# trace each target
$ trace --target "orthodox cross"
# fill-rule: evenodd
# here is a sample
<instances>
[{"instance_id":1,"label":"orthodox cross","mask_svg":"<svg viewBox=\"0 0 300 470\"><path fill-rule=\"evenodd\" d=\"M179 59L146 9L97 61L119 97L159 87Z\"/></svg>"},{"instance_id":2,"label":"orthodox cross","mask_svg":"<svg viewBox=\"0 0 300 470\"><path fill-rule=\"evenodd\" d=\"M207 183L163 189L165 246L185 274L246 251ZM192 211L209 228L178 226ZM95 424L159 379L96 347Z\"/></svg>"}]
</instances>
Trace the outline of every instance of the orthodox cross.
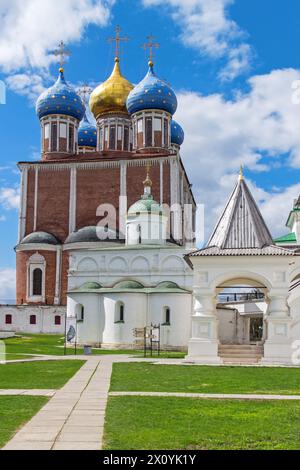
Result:
<instances>
[{"instance_id":1,"label":"orthodox cross","mask_svg":"<svg viewBox=\"0 0 300 470\"><path fill-rule=\"evenodd\" d=\"M83 100L83 101L86 105L87 101L87 100L93 90L93 89L86 84L83 85L83 86L79 88L79 94Z\"/></svg>"},{"instance_id":2,"label":"orthodox cross","mask_svg":"<svg viewBox=\"0 0 300 470\"><path fill-rule=\"evenodd\" d=\"M126 36L121 37L120 35L121 31L121 27L120 26L116 26L115 31L115 37L108 38L108 42L111 43L115 42L115 57L119 59L120 57L120 43L122 42L126 42L130 39Z\"/></svg>"},{"instance_id":3,"label":"orthodox cross","mask_svg":"<svg viewBox=\"0 0 300 470\"><path fill-rule=\"evenodd\" d=\"M152 35L147 36L148 42L142 45L143 49L146 50L149 48L149 61L152 62L153 62L154 54L154 48L159 49L160 45L159 43L154 41L155 37Z\"/></svg>"},{"instance_id":4,"label":"orthodox cross","mask_svg":"<svg viewBox=\"0 0 300 470\"><path fill-rule=\"evenodd\" d=\"M63 41L62 40L58 46L58 49L54 51L54 55L58 57L60 57L60 68L63 69L63 67L66 61L65 59L71 55L71 52L65 48L65 45Z\"/></svg>"}]
</instances>

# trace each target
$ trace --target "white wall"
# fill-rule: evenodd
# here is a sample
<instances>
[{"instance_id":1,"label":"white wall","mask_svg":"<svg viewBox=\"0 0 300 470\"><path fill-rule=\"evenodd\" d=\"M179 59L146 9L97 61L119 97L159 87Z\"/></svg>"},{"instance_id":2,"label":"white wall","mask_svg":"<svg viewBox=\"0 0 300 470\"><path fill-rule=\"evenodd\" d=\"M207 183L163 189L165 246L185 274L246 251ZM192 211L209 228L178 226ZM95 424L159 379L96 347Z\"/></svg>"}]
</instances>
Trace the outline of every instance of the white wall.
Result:
<instances>
[{"instance_id":1,"label":"white wall","mask_svg":"<svg viewBox=\"0 0 300 470\"><path fill-rule=\"evenodd\" d=\"M16 306L8 305L10 306L0 305L0 331L10 331L28 333L64 334L65 326L65 321L66 307L44 306ZM12 315L12 324L10 325L5 323L5 318L7 314ZM30 315L36 315L36 325L30 325ZM61 317L61 326L55 325L55 316L57 315Z\"/></svg>"},{"instance_id":2,"label":"white wall","mask_svg":"<svg viewBox=\"0 0 300 470\"><path fill-rule=\"evenodd\" d=\"M192 302L192 295L171 293L172 294L152 294L149 301L150 319L150 324L163 324L165 320L164 315L164 308L166 307L170 308L170 326L164 325L161 326L161 343L163 347L173 347L177 348L179 347L186 348L187 346L190 335L191 322Z\"/></svg>"}]
</instances>

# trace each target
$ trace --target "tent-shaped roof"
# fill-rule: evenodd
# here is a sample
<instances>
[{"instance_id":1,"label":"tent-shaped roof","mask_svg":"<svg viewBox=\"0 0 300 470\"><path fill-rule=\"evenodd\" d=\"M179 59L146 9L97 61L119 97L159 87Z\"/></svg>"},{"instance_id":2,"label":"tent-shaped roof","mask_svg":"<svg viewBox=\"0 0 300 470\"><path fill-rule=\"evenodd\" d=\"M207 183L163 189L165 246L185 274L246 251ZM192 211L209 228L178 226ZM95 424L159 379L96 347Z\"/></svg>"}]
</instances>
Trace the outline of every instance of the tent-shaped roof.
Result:
<instances>
[{"instance_id":1,"label":"tent-shaped roof","mask_svg":"<svg viewBox=\"0 0 300 470\"><path fill-rule=\"evenodd\" d=\"M214 246L223 249L237 249L260 248L273 245L273 239L257 205L242 175L240 175L238 182L235 187L211 237L206 247Z\"/></svg>"}]
</instances>

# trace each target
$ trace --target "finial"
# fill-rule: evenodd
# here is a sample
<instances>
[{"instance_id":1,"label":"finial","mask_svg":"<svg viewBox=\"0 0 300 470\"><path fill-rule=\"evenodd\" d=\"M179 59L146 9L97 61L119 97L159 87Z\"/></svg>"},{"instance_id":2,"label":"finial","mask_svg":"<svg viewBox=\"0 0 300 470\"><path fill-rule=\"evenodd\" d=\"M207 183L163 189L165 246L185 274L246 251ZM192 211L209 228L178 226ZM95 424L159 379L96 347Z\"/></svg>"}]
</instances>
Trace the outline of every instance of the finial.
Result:
<instances>
[{"instance_id":1,"label":"finial","mask_svg":"<svg viewBox=\"0 0 300 470\"><path fill-rule=\"evenodd\" d=\"M88 99L88 98L92 92L94 90L85 83L83 86L78 89L78 92L83 101L86 106Z\"/></svg>"},{"instance_id":2,"label":"finial","mask_svg":"<svg viewBox=\"0 0 300 470\"><path fill-rule=\"evenodd\" d=\"M245 180L244 179L244 169L243 165L240 166L239 181Z\"/></svg>"},{"instance_id":3,"label":"finial","mask_svg":"<svg viewBox=\"0 0 300 470\"><path fill-rule=\"evenodd\" d=\"M152 180L150 178L150 164L147 164L146 168L147 170L147 175L145 181L143 182L144 186L144 194L147 195L151 195Z\"/></svg>"},{"instance_id":4,"label":"finial","mask_svg":"<svg viewBox=\"0 0 300 470\"><path fill-rule=\"evenodd\" d=\"M72 52L66 49L65 50L65 45L63 41L62 40L58 46L58 49L54 51L53 52L55 56L60 57L59 64L60 62L60 65L59 72L62 73L64 72L64 67L63 67L66 61L65 58L70 56Z\"/></svg>"},{"instance_id":5,"label":"finial","mask_svg":"<svg viewBox=\"0 0 300 470\"><path fill-rule=\"evenodd\" d=\"M151 34L152 35L147 36L148 42L144 44L142 46L144 50L147 50L149 47L149 60L148 65L151 67L153 67L154 49L154 48L159 49L160 45L158 42L154 42L155 37Z\"/></svg>"},{"instance_id":6,"label":"finial","mask_svg":"<svg viewBox=\"0 0 300 470\"><path fill-rule=\"evenodd\" d=\"M115 62L119 62L120 54L120 43L129 41L129 37L126 36L122 37L120 36L121 30L121 28L118 24L115 29L115 37L112 37L108 38L108 42L111 43L115 42Z\"/></svg>"}]
</instances>

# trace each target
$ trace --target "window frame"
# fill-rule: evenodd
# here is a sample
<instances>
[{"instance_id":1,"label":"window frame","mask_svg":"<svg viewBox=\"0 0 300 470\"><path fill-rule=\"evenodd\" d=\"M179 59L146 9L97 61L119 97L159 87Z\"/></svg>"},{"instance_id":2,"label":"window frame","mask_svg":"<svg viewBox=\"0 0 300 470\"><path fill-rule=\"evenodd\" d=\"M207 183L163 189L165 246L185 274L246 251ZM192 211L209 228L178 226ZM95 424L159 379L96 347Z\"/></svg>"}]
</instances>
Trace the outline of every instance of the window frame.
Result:
<instances>
[{"instance_id":1,"label":"window frame","mask_svg":"<svg viewBox=\"0 0 300 470\"><path fill-rule=\"evenodd\" d=\"M36 253L30 257L27 263L27 302L38 302L45 303L45 294L46 272L46 261L44 257L38 253ZM33 274L36 268L42 270L42 286L41 295L34 295L33 284Z\"/></svg>"}]
</instances>

